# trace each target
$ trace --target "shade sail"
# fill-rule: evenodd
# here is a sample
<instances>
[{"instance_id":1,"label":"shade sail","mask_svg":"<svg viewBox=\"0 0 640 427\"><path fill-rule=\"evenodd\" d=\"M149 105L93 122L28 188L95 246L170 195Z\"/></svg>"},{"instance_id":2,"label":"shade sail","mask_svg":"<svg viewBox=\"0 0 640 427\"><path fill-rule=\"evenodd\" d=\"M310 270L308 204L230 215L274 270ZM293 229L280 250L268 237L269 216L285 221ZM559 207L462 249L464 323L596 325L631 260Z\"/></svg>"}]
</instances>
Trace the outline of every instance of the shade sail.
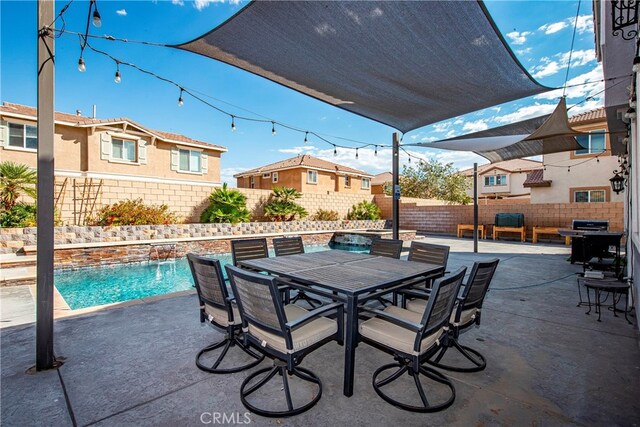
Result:
<instances>
[{"instance_id":1,"label":"shade sail","mask_svg":"<svg viewBox=\"0 0 640 427\"><path fill-rule=\"evenodd\" d=\"M550 89L536 83L517 60L500 34L481 1L426 1L406 2L384 1L345 2L323 1L257 1L249 4L226 22L198 38L175 47L207 56L248 71L333 105L388 125L403 132L476 110L543 92Z\"/></svg>"},{"instance_id":2,"label":"shade sail","mask_svg":"<svg viewBox=\"0 0 640 427\"><path fill-rule=\"evenodd\" d=\"M415 146L460 151L472 151L486 158L492 163L506 160L560 152L577 150L584 148L577 141L575 137L584 133L573 130L569 125L565 99L562 98L552 114L538 117L503 126L443 140L425 143L405 144Z\"/></svg>"}]
</instances>

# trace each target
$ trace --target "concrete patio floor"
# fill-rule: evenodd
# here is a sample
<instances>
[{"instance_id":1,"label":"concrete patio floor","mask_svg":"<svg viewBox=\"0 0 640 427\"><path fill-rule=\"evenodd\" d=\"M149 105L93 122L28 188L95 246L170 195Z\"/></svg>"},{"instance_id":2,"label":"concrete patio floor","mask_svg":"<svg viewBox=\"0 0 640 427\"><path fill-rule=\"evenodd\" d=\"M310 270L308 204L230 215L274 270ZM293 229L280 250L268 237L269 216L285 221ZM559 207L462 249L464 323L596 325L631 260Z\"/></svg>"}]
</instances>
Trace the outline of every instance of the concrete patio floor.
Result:
<instances>
[{"instance_id":1,"label":"concrete patio floor","mask_svg":"<svg viewBox=\"0 0 640 427\"><path fill-rule=\"evenodd\" d=\"M392 361L392 357L362 343L356 354L356 381L354 394L350 399L342 395L343 348L332 342L306 357L301 365L317 373L323 381L323 394L319 404L304 414L282 420L268 419L252 414L248 416L253 425L410 425L517 425L640 425L640 351L635 316L633 326L604 309L601 323L583 307L577 308L577 289L574 274L581 268L567 263L568 248L560 246L481 241L481 254L472 254L470 240L428 237L429 242L449 244L452 248L448 269L452 271L462 264L470 267L475 259L502 258L483 309L482 326L463 335L461 341L481 351L487 359L487 369L477 374L450 373L457 391L456 402L447 410L433 414L417 414L399 410L377 397L370 383L373 370ZM240 414L239 422L246 421L238 390L247 373L212 375L198 370L194 363L195 352L222 335L199 323L196 295L190 294L65 318L55 322L55 353L67 361L59 370L30 374L25 373L35 360L35 325L6 326L12 319L6 298L22 301L14 315L24 317L29 310L24 292L3 290L1 341L1 425L198 425L213 419L207 413ZM265 360L259 367L270 366Z\"/></svg>"}]
</instances>

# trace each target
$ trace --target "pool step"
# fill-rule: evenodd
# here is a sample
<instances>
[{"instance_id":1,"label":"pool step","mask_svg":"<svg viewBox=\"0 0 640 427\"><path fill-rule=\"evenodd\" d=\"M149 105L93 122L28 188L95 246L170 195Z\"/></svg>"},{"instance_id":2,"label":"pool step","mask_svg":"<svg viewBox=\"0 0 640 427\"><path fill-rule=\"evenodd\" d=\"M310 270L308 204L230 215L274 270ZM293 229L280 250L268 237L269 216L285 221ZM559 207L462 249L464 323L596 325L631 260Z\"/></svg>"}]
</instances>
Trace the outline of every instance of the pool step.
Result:
<instances>
[{"instance_id":1,"label":"pool step","mask_svg":"<svg viewBox=\"0 0 640 427\"><path fill-rule=\"evenodd\" d=\"M36 255L24 255L8 254L4 254L0 256L0 270L17 267L21 267L36 266Z\"/></svg>"}]
</instances>

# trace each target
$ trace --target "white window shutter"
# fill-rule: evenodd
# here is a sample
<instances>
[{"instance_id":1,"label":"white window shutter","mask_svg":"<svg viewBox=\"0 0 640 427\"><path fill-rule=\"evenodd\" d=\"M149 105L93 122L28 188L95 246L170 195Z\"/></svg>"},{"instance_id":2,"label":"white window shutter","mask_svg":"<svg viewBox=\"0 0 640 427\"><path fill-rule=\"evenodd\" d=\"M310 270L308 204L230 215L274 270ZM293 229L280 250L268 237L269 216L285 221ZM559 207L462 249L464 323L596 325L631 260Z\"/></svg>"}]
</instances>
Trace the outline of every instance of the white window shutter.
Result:
<instances>
[{"instance_id":1,"label":"white window shutter","mask_svg":"<svg viewBox=\"0 0 640 427\"><path fill-rule=\"evenodd\" d=\"M6 121L0 121L0 147L3 147L7 145L8 135L8 125Z\"/></svg>"},{"instance_id":2,"label":"white window shutter","mask_svg":"<svg viewBox=\"0 0 640 427\"><path fill-rule=\"evenodd\" d=\"M138 162L141 164L147 164L148 159L147 154L147 149L145 141L139 139L138 144Z\"/></svg>"},{"instance_id":3,"label":"white window shutter","mask_svg":"<svg viewBox=\"0 0 640 427\"><path fill-rule=\"evenodd\" d=\"M104 133L100 135L101 141L101 160L110 160L111 156L111 137L108 135Z\"/></svg>"},{"instance_id":4,"label":"white window shutter","mask_svg":"<svg viewBox=\"0 0 640 427\"><path fill-rule=\"evenodd\" d=\"M206 174L208 171L208 155L205 151L201 152L201 170L203 174Z\"/></svg>"},{"instance_id":5,"label":"white window shutter","mask_svg":"<svg viewBox=\"0 0 640 427\"><path fill-rule=\"evenodd\" d=\"M177 148L173 147L172 149L171 147L171 170L176 171L179 169L179 151Z\"/></svg>"}]
</instances>

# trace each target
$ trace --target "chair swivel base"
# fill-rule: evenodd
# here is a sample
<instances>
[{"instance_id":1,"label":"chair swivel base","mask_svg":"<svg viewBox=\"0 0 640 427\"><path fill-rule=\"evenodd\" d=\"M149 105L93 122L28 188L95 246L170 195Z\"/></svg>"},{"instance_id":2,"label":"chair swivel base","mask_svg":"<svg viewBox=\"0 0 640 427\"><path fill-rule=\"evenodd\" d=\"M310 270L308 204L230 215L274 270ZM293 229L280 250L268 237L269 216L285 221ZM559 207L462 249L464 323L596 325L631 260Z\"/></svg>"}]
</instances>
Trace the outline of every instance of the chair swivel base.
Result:
<instances>
[{"instance_id":1,"label":"chair swivel base","mask_svg":"<svg viewBox=\"0 0 640 427\"><path fill-rule=\"evenodd\" d=\"M296 366L290 373L306 382L309 382L317 385L318 391L316 395L307 403L296 408L292 400L289 384L289 373L285 365L276 360L273 367L261 369L251 374L243 381L240 391L242 403L247 409L256 414L267 417L287 417L297 415L311 409L320 400L322 393L322 385L320 379L312 372L306 369ZM247 397L268 383L277 373L282 378L283 386L288 410L272 411L258 407L248 402ZM249 386L250 381L262 375L264 376L254 384Z\"/></svg>"},{"instance_id":2,"label":"chair swivel base","mask_svg":"<svg viewBox=\"0 0 640 427\"><path fill-rule=\"evenodd\" d=\"M480 352L467 346L460 345L456 340L451 340L449 346L442 348L435 358L434 360L427 360L427 363L435 367L449 371L470 373L471 372L480 372L486 368L486 359ZM445 354L450 348L454 348L473 364L475 366L469 367L454 366L440 362Z\"/></svg>"},{"instance_id":3,"label":"chair swivel base","mask_svg":"<svg viewBox=\"0 0 640 427\"><path fill-rule=\"evenodd\" d=\"M208 346L199 351L196 357L196 364L198 368L209 373L220 374L226 374L235 373L255 367L264 360L264 355L255 353L250 349L246 348L237 336L231 337L231 338L227 336L221 341ZM228 368L218 368L227 354L230 348L237 347L256 360L240 366ZM200 360L202 356L203 356L222 347L222 350L214 363L209 365Z\"/></svg>"},{"instance_id":4,"label":"chair swivel base","mask_svg":"<svg viewBox=\"0 0 640 427\"><path fill-rule=\"evenodd\" d=\"M440 411L445 409L452 405L455 399L455 389L451 381L441 373L431 368L424 366L420 366L419 372L415 372L411 366L403 363L393 363L382 366L374 372L372 382L374 389L379 396L387 402L397 407L408 411L424 413L428 413ZM398 379L405 373L413 377L422 405L418 406L396 400L387 395L382 389L382 387ZM430 403L426 395L423 387L420 381L420 374L421 374L432 380L445 385L449 388L451 395L447 400L441 403L435 404ZM396 372L395 372L381 380L377 380L378 376L383 372L396 367Z\"/></svg>"}]
</instances>

